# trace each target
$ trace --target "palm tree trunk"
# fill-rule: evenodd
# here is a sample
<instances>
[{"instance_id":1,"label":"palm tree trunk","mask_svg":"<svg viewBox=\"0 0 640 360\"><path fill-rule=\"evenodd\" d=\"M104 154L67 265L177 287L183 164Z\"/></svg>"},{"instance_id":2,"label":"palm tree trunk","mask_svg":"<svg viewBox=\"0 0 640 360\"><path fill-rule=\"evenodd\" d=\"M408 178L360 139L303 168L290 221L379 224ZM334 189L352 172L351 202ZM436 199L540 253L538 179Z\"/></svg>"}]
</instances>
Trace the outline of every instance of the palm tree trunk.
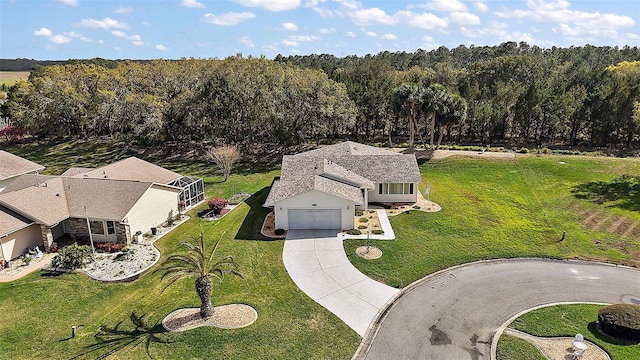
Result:
<instances>
[{"instance_id":1,"label":"palm tree trunk","mask_svg":"<svg viewBox=\"0 0 640 360\"><path fill-rule=\"evenodd\" d=\"M196 280L196 291L201 300L200 315L203 318L207 318L212 316L214 312L213 306L211 302L212 284L212 280L207 276L199 276Z\"/></svg>"},{"instance_id":2,"label":"palm tree trunk","mask_svg":"<svg viewBox=\"0 0 640 360\"><path fill-rule=\"evenodd\" d=\"M435 126L436 117L435 113L432 113L430 117L431 117L430 128L430 149L433 149L434 144Z\"/></svg>"}]
</instances>

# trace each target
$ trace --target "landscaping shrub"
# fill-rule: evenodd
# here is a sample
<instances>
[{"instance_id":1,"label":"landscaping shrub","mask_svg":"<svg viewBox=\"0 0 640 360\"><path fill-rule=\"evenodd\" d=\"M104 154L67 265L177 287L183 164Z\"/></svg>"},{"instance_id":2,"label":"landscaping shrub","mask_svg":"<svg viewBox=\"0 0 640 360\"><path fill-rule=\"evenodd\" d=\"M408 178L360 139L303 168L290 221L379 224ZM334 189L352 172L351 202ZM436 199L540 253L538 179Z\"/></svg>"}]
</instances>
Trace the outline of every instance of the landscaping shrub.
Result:
<instances>
[{"instance_id":1,"label":"landscaping shrub","mask_svg":"<svg viewBox=\"0 0 640 360\"><path fill-rule=\"evenodd\" d=\"M518 153L525 154L529 153L529 149L527 148L522 147L522 149L521 147L518 151Z\"/></svg>"},{"instance_id":2,"label":"landscaping shrub","mask_svg":"<svg viewBox=\"0 0 640 360\"><path fill-rule=\"evenodd\" d=\"M351 235L360 235L361 233L361 231L357 229L352 229L348 231L348 234Z\"/></svg>"},{"instance_id":3,"label":"landscaping shrub","mask_svg":"<svg viewBox=\"0 0 640 360\"><path fill-rule=\"evenodd\" d=\"M640 305L632 304L622 303L620 304L614 304L601 308L598 313L598 322L602 331L609 335L635 341L640 341Z\"/></svg>"},{"instance_id":4,"label":"landscaping shrub","mask_svg":"<svg viewBox=\"0 0 640 360\"><path fill-rule=\"evenodd\" d=\"M359 224L358 229L366 229L367 227L367 225L360 225Z\"/></svg>"},{"instance_id":5,"label":"landscaping shrub","mask_svg":"<svg viewBox=\"0 0 640 360\"><path fill-rule=\"evenodd\" d=\"M384 234L384 231L380 229L375 229L370 232L373 234L378 234L376 235Z\"/></svg>"},{"instance_id":6,"label":"landscaping shrub","mask_svg":"<svg viewBox=\"0 0 640 360\"><path fill-rule=\"evenodd\" d=\"M418 205L415 205L414 204L413 209L419 209L422 208Z\"/></svg>"},{"instance_id":7,"label":"landscaping shrub","mask_svg":"<svg viewBox=\"0 0 640 360\"><path fill-rule=\"evenodd\" d=\"M226 200L222 198L218 197L208 200L208 205L209 207L214 213L216 215L220 214L221 210L228 204Z\"/></svg>"},{"instance_id":8,"label":"landscaping shrub","mask_svg":"<svg viewBox=\"0 0 640 360\"><path fill-rule=\"evenodd\" d=\"M361 216L365 213L364 212L360 210L356 210L355 212L355 216Z\"/></svg>"},{"instance_id":9,"label":"landscaping shrub","mask_svg":"<svg viewBox=\"0 0 640 360\"><path fill-rule=\"evenodd\" d=\"M359 220L359 222L364 223L368 222L369 220L365 217L360 217Z\"/></svg>"},{"instance_id":10,"label":"landscaping shrub","mask_svg":"<svg viewBox=\"0 0 640 360\"><path fill-rule=\"evenodd\" d=\"M282 229L278 228L280 229L276 229L274 233L275 233L275 235L279 236L284 235L285 231L286 230Z\"/></svg>"},{"instance_id":11,"label":"landscaping shrub","mask_svg":"<svg viewBox=\"0 0 640 360\"><path fill-rule=\"evenodd\" d=\"M52 260L51 264L54 269L63 268L73 270L81 267L85 264L93 261L93 256L91 247L87 245L79 245L76 243L72 244L62 248Z\"/></svg>"}]
</instances>

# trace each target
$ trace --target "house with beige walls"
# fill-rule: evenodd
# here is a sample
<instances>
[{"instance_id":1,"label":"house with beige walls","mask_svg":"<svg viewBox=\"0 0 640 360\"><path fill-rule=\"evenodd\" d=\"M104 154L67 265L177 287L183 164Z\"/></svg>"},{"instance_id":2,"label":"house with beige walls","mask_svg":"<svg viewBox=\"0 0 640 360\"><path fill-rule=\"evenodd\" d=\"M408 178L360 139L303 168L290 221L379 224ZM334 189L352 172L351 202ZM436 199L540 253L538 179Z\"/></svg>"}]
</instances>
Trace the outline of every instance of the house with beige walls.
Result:
<instances>
[{"instance_id":1,"label":"house with beige walls","mask_svg":"<svg viewBox=\"0 0 640 360\"><path fill-rule=\"evenodd\" d=\"M337 229L346 230L354 228L354 214L357 209L367 209L369 203L416 203L421 177L416 158L413 154L403 154L354 142L349 141L297 154L283 157L280 179L274 180L264 206L274 209L276 229Z\"/></svg>"},{"instance_id":2,"label":"house with beige walls","mask_svg":"<svg viewBox=\"0 0 640 360\"><path fill-rule=\"evenodd\" d=\"M2 150L0 150L0 192L18 177L24 174L36 173L44 169L45 167L39 164Z\"/></svg>"},{"instance_id":3,"label":"house with beige walls","mask_svg":"<svg viewBox=\"0 0 640 360\"><path fill-rule=\"evenodd\" d=\"M186 177L140 159L129 158L97 169L71 168L58 177L33 174L22 175L9 184L0 195L0 259L10 260L23 254L28 247L39 246L47 251L55 240L67 235L87 239L90 233L95 242L130 243L137 234L143 234L164 223L170 214L176 214L179 201L189 200L188 208L204 200L204 188L197 186L198 182L202 185L202 179ZM175 185L176 181L189 183L186 188ZM194 193L199 187L202 192Z\"/></svg>"}]
</instances>

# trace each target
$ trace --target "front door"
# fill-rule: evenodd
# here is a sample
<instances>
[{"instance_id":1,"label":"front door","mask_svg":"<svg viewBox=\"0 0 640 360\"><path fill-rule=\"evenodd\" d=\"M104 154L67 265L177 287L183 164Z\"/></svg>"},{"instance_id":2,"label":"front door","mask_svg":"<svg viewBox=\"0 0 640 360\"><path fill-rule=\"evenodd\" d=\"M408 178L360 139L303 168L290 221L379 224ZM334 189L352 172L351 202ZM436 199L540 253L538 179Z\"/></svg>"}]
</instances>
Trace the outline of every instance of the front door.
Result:
<instances>
[{"instance_id":1,"label":"front door","mask_svg":"<svg viewBox=\"0 0 640 360\"><path fill-rule=\"evenodd\" d=\"M117 240L116 237L115 222L113 221L106 221L106 227L107 231L106 238L108 242L114 242Z\"/></svg>"}]
</instances>

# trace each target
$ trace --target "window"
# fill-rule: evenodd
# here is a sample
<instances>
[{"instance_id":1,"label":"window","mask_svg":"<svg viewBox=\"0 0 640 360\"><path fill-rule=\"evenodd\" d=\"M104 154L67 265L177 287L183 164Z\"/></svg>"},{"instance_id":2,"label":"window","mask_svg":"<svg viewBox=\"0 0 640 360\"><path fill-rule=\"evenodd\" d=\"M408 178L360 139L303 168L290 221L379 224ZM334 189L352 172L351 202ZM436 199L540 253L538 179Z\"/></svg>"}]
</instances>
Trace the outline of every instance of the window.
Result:
<instances>
[{"instance_id":1,"label":"window","mask_svg":"<svg viewBox=\"0 0 640 360\"><path fill-rule=\"evenodd\" d=\"M111 235L115 234L115 226L114 221L107 221L107 232L110 236Z\"/></svg>"},{"instance_id":2,"label":"window","mask_svg":"<svg viewBox=\"0 0 640 360\"><path fill-rule=\"evenodd\" d=\"M90 221L90 225L91 233L94 234L104 235L105 234L104 230L104 226L103 221Z\"/></svg>"},{"instance_id":3,"label":"window","mask_svg":"<svg viewBox=\"0 0 640 360\"><path fill-rule=\"evenodd\" d=\"M414 183L380 183L379 186L379 194L413 194L414 188Z\"/></svg>"}]
</instances>

